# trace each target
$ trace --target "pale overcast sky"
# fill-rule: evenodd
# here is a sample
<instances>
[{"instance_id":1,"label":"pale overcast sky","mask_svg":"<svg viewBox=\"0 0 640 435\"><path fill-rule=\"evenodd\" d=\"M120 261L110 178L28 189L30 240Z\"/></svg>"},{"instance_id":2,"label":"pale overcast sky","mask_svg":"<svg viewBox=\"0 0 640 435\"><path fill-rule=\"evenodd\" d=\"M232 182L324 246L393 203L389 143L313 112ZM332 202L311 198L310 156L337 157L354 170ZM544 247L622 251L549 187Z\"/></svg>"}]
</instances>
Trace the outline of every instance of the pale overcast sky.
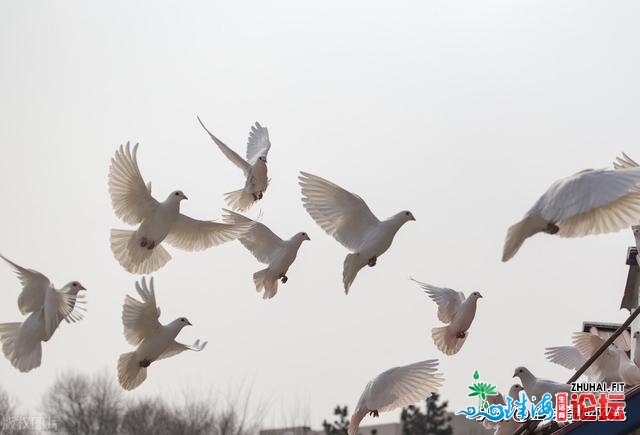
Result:
<instances>
[{"instance_id":1,"label":"pale overcast sky","mask_svg":"<svg viewBox=\"0 0 640 435\"><path fill-rule=\"evenodd\" d=\"M88 288L88 313L82 323L62 326L44 347L42 367L24 375L0 357L0 384L27 409L37 410L41 395L58 374L68 369L91 373L108 369L115 377L118 354L132 350L122 337L121 305L137 279L114 261L109 245L109 228L129 228L113 214L107 189L108 162L121 142L141 142L138 155L142 173L160 198L177 188L189 195L182 211L196 218L218 218L224 205L222 193L242 187L242 176L202 131L196 120L197 113L215 134L235 149L243 152L250 125L256 120L269 128L272 145L269 160L271 184L262 202L250 212L284 238L304 230L310 235L274 300L264 301L254 290L251 274L263 267L237 241L195 254L168 247L174 259L154 275L164 323L184 314L195 325L179 334L180 341L210 340L204 353L186 353L151 365L147 381L129 396L231 389L252 384L255 400L268 404L265 427L294 422L318 427L338 403L353 409L366 382L385 368L437 357L447 380L441 392L453 411L472 404L466 393L473 371L507 391L515 366L526 365L537 375L565 381L571 373L544 360L544 347L567 344L583 320L622 322L627 314L618 309L626 276L625 251L633 241L631 232L569 240L539 234L526 242L512 262L499 262L505 234L554 180L586 168L608 166L622 150L639 159L640 107L640 4L630 1L323 1L146 2L136 1L0 2L0 193L5 203L0 235L0 252L24 266L42 271L58 285L77 279ZM297 174L300 169L323 176L362 196L380 218L409 208L418 219L401 228L390 251L358 276L347 297L342 291L341 272L346 250L314 224L301 205ZM429 330L438 324L435 306L408 277L483 295L468 341L458 355L446 358L434 347ZM22 320L15 303L21 286L8 266L0 266L0 323ZM400 411L383 415L380 421L396 421Z\"/></svg>"}]
</instances>

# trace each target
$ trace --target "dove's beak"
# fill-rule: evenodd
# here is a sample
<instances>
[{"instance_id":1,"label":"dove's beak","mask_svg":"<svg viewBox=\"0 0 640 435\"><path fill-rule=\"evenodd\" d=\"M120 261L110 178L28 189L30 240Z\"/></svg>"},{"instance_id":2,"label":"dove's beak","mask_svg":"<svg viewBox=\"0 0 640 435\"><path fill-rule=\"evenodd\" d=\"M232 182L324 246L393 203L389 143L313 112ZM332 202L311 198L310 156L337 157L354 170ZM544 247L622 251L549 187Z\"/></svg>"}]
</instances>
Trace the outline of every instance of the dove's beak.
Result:
<instances>
[{"instance_id":1,"label":"dove's beak","mask_svg":"<svg viewBox=\"0 0 640 435\"><path fill-rule=\"evenodd\" d=\"M188 320L187 321L187 325L189 326L193 326Z\"/></svg>"},{"instance_id":2,"label":"dove's beak","mask_svg":"<svg viewBox=\"0 0 640 435\"><path fill-rule=\"evenodd\" d=\"M306 239L306 240L310 241L311 240L309 236L307 234Z\"/></svg>"},{"instance_id":3,"label":"dove's beak","mask_svg":"<svg viewBox=\"0 0 640 435\"><path fill-rule=\"evenodd\" d=\"M183 194L183 199L188 200L188 197L187 196Z\"/></svg>"},{"instance_id":4,"label":"dove's beak","mask_svg":"<svg viewBox=\"0 0 640 435\"><path fill-rule=\"evenodd\" d=\"M87 290L84 286L80 285L80 290L85 290L86 291Z\"/></svg>"},{"instance_id":5,"label":"dove's beak","mask_svg":"<svg viewBox=\"0 0 640 435\"><path fill-rule=\"evenodd\" d=\"M411 219L412 221L416 221L416 218L412 215L411 214Z\"/></svg>"}]
</instances>

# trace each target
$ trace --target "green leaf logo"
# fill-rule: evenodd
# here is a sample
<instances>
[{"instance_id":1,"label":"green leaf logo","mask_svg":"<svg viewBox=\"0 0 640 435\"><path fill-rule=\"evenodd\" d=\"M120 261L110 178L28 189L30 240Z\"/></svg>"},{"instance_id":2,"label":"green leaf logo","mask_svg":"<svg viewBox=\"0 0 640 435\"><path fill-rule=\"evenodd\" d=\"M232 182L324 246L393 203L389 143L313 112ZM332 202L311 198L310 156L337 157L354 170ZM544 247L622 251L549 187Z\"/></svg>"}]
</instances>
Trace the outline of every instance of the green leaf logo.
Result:
<instances>
[{"instance_id":1,"label":"green leaf logo","mask_svg":"<svg viewBox=\"0 0 640 435\"><path fill-rule=\"evenodd\" d=\"M473 375L474 380L478 380L479 378L479 372L476 370Z\"/></svg>"}]
</instances>

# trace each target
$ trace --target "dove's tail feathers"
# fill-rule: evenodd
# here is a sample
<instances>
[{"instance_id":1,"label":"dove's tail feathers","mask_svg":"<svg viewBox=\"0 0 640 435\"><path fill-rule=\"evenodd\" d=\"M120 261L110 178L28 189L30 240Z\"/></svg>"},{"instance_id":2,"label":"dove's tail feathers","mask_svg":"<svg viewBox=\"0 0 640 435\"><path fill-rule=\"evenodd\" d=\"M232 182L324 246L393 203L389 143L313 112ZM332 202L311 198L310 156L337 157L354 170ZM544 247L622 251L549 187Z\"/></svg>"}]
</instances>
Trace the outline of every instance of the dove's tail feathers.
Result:
<instances>
[{"instance_id":1,"label":"dove's tail feathers","mask_svg":"<svg viewBox=\"0 0 640 435\"><path fill-rule=\"evenodd\" d=\"M275 296L277 292L278 286L278 277L273 275L272 271L268 268L264 269L254 273L253 276L254 283L256 287L256 291L259 292L264 289L263 299L269 299Z\"/></svg>"},{"instance_id":2,"label":"dove's tail feathers","mask_svg":"<svg viewBox=\"0 0 640 435\"><path fill-rule=\"evenodd\" d=\"M353 282L360 269L365 266L361 262L359 253L352 253L347 255L344 261L343 272L343 281L345 292L348 295L349 289Z\"/></svg>"},{"instance_id":3,"label":"dove's tail feathers","mask_svg":"<svg viewBox=\"0 0 640 435\"><path fill-rule=\"evenodd\" d=\"M526 239L543 230L547 225L539 218L534 218L529 216L523 219L519 222L509 227L505 241L502 258L502 261L505 262L512 258L518 251Z\"/></svg>"},{"instance_id":4,"label":"dove's tail feathers","mask_svg":"<svg viewBox=\"0 0 640 435\"><path fill-rule=\"evenodd\" d=\"M360 423L365 416L366 416L368 412L366 408L358 408L354 413L351 418L348 429L348 435L357 435Z\"/></svg>"},{"instance_id":5,"label":"dove's tail feathers","mask_svg":"<svg viewBox=\"0 0 640 435\"><path fill-rule=\"evenodd\" d=\"M31 337L24 334L20 334L21 323L4 323L0 325L0 342L2 342L2 349L5 356L12 364L15 367L22 372L27 372L40 366L42 355L42 348L40 340L35 337Z\"/></svg>"},{"instance_id":6,"label":"dove's tail feathers","mask_svg":"<svg viewBox=\"0 0 640 435\"><path fill-rule=\"evenodd\" d=\"M253 195L248 192L245 188L223 194L224 195L226 203L233 209L237 211L246 211L252 206L255 201Z\"/></svg>"},{"instance_id":7,"label":"dove's tail feathers","mask_svg":"<svg viewBox=\"0 0 640 435\"><path fill-rule=\"evenodd\" d=\"M147 367L141 367L139 362L136 357L135 351L133 352L121 354L118 360L118 379L121 386L126 390L131 390L139 386L147 377Z\"/></svg>"},{"instance_id":8,"label":"dove's tail feathers","mask_svg":"<svg viewBox=\"0 0 640 435\"><path fill-rule=\"evenodd\" d=\"M448 326L432 328L432 337L437 348L446 355L452 355L458 353L466 340L468 335L468 331L464 333L464 338L459 338L456 333L451 332Z\"/></svg>"},{"instance_id":9,"label":"dove's tail feathers","mask_svg":"<svg viewBox=\"0 0 640 435\"><path fill-rule=\"evenodd\" d=\"M149 274L163 267L172 257L161 244L157 244L154 248L150 250L144 247L140 246L136 239L136 232L132 231L116 229L111 229L111 248L115 257L122 266L130 273L143 274Z\"/></svg>"}]
</instances>

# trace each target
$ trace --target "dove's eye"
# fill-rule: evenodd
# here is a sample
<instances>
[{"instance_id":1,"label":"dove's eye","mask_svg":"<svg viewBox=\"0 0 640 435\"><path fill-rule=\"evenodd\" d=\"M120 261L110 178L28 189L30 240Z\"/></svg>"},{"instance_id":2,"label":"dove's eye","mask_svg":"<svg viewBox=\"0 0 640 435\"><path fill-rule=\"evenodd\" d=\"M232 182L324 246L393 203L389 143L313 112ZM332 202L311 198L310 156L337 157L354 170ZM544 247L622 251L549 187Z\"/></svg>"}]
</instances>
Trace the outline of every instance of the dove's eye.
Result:
<instances>
[{"instance_id":1,"label":"dove's eye","mask_svg":"<svg viewBox=\"0 0 640 435\"><path fill-rule=\"evenodd\" d=\"M179 196L179 192L175 192L174 196L175 194L175 196Z\"/></svg>"},{"instance_id":2,"label":"dove's eye","mask_svg":"<svg viewBox=\"0 0 640 435\"><path fill-rule=\"evenodd\" d=\"M73 283L72 284L73 287L77 287L78 284L75 282Z\"/></svg>"},{"instance_id":3,"label":"dove's eye","mask_svg":"<svg viewBox=\"0 0 640 435\"><path fill-rule=\"evenodd\" d=\"M186 320L186 318L181 318L180 320L181 322L185 322Z\"/></svg>"}]
</instances>

